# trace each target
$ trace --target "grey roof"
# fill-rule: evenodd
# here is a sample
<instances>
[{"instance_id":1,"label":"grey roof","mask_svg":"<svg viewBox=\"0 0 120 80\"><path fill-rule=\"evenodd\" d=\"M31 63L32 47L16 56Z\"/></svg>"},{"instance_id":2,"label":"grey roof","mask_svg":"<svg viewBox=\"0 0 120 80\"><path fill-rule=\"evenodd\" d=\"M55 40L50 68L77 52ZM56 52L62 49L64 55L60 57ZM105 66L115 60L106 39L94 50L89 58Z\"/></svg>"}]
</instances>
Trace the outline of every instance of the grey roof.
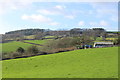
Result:
<instances>
[{"instance_id":1,"label":"grey roof","mask_svg":"<svg viewBox=\"0 0 120 80\"><path fill-rule=\"evenodd\" d=\"M96 42L93 44L113 44L113 42Z\"/></svg>"}]
</instances>

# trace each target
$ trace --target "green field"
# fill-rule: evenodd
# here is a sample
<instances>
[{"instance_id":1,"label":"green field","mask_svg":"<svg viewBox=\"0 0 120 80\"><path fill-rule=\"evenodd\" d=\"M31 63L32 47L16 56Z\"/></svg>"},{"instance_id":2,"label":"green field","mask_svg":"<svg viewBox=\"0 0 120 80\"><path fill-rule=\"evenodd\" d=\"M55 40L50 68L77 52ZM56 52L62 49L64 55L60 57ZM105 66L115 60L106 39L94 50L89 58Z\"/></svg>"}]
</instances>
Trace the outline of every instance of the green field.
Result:
<instances>
[{"instance_id":1,"label":"green field","mask_svg":"<svg viewBox=\"0 0 120 80\"><path fill-rule=\"evenodd\" d=\"M43 38L57 38L54 36L46 36Z\"/></svg>"},{"instance_id":2,"label":"green field","mask_svg":"<svg viewBox=\"0 0 120 80\"><path fill-rule=\"evenodd\" d=\"M44 44L48 41L50 40L25 40L23 41L33 43L40 44Z\"/></svg>"},{"instance_id":3,"label":"green field","mask_svg":"<svg viewBox=\"0 0 120 80\"><path fill-rule=\"evenodd\" d=\"M3 78L117 78L118 76L118 48L116 47L112 47L108 48L102 48L78 50L68 52L58 53L54 54L37 56L33 57L9 60L2 61L3 65L3 73L2 71Z\"/></svg>"},{"instance_id":4,"label":"green field","mask_svg":"<svg viewBox=\"0 0 120 80\"><path fill-rule=\"evenodd\" d=\"M34 39L35 37L35 35L31 35L29 36L24 36L24 38L29 39Z\"/></svg>"},{"instance_id":5,"label":"green field","mask_svg":"<svg viewBox=\"0 0 120 80\"><path fill-rule=\"evenodd\" d=\"M17 51L15 50L19 47L24 47L22 48L26 49L30 46L32 45L30 44L25 43L21 42L13 41L11 42L5 43L1 43L2 45L2 52L8 52Z\"/></svg>"},{"instance_id":6,"label":"green field","mask_svg":"<svg viewBox=\"0 0 120 80\"><path fill-rule=\"evenodd\" d=\"M117 40L119 38L106 38L106 40Z\"/></svg>"},{"instance_id":7,"label":"green field","mask_svg":"<svg viewBox=\"0 0 120 80\"><path fill-rule=\"evenodd\" d=\"M23 47L22 48L26 49L30 46L32 46L32 44L25 43L16 41L11 41L13 42L4 43L0 43L1 46L2 44L2 52L10 52L17 51L15 50L19 47ZM44 44L50 40L24 40L25 42L29 42L39 44ZM39 45L39 47L40 47L40 46ZM0 52L1 52L1 51L0 50Z\"/></svg>"}]
</instances>

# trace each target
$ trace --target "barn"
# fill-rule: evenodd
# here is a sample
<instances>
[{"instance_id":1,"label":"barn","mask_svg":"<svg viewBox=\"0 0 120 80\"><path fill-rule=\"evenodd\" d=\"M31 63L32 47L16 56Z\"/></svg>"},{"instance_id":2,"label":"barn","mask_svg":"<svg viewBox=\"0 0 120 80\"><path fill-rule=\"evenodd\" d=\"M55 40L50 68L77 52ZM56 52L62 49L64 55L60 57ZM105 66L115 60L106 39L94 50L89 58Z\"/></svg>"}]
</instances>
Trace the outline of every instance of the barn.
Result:
<instances>
[{"instance_id":1,"label":"barn","mask_svg":"<svg viewBox=\"0 0 120 80\"><path fill-rule=\"evenodd\" d=\"M112 47L114 43L112 42L95 42L93 47L99 48L102 47Z\"/></svg>"}]
</instances>

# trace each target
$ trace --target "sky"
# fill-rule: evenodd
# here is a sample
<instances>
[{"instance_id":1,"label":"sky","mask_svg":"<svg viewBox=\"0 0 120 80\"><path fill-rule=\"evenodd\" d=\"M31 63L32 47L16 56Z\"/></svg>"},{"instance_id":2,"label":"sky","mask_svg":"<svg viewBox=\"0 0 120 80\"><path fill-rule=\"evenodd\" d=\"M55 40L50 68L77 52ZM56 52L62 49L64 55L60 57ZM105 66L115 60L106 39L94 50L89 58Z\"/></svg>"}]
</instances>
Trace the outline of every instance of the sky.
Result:
<instances>
[{"instance_id":1,"label":"sky","mask_svg":"<svg viewBox=\"0 0 120 80\"><path fill-rule=\"evenodd\" d=\"M17 30L23 29L27 29L36 28L42 29L61 30L68 30L74 28L103 28L107 30L108 31L118 31L118 3L116 2L36 2L28 0L23 2L24 1L11 1L9 0L5 1L5 0L2 2L0 2L0 34L4 34L5 32Z\"/></svg>"}]
</instances>

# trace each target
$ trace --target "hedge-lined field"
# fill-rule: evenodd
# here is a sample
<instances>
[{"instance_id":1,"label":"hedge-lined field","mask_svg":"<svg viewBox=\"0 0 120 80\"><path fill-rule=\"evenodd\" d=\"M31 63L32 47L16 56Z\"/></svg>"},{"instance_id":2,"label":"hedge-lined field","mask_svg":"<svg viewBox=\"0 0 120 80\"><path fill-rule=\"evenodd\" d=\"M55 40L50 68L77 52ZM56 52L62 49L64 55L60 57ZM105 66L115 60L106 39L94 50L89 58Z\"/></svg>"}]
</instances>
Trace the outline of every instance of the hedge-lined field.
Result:
<instances>
[{"instance_id":1,"label":"hedge-lined field","mask_svg":"<svg viewBox=\"0 0 120 80\"><path fill-rule=\"evenodd\" d=\"M32 44L25 43L18 41L11 41L13 42L4 43L0 43L1 46L2 44L2 52L12 52L16 51L18 47L22 47L22 48L26 49L30 46L32 46ZM24 40L25 42L29 42L39 44L44 44L50 40Z\"/></svg>"},{"instance_id":2,"label":"hedge-lined field","mask_svg":"<svg viewBox=\"0 0 120 80\"><path fill-rule=\"evenodd\" d=\"M22 47L22 48L26 49L30 46L32 45L30 44L29 44L21 42L16 41L12 41L12 42L5 43L0 43L1 44L2 44L2 52L12 52L13 50L13 52L17 50L18 47Z\"/></svg>"},{"instance_id":3,"label":"hedge-lined field","mask_svg":"<svg viewBox=\"0 0 120 80\"><path fill-rule=\"evenodd\" d=\"M23 58L8 60L3 61L3 78L114 78L118 77L118 48L116 47L111 47L109 48L100 48L76 50L74 51L60 53L56 54L44 55L32 57L27 58Z\"/></svg>"}]
</instances>

